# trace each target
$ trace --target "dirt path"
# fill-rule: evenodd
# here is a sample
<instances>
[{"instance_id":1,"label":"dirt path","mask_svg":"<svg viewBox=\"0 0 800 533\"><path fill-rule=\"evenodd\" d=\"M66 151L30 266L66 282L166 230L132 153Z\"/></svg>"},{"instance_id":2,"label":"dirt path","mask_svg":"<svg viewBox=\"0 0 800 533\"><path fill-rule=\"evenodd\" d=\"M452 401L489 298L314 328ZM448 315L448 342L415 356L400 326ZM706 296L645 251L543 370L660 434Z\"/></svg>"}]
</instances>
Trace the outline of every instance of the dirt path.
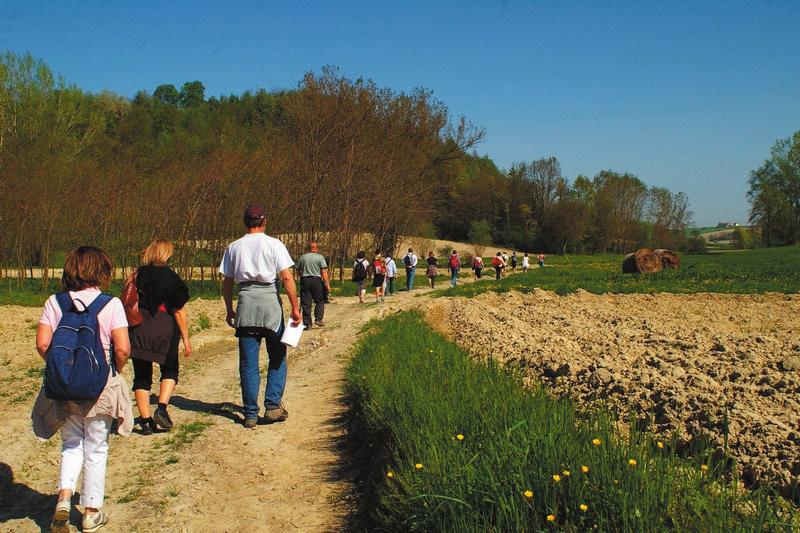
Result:
<instances>
[{"instance_id":1,"label":"dirt path","mask_svg":"<svg viewBox=\"0 0 800 533\"><path fill-rule=\"evenodd\" d=\"M337 477L336 468L340 461L334 446L342 431L336 422L344 409L339 400L347 355L366 321L424 303L429 290L419 289L410 294L403 292L386 299L386 303L358 305L354 297L340 297L326 309L326 327L306 332L299 348L289 351L289 377L284 399L291 416L286 422L246 431L239 422L240 397L237 344L231 330L225 326L222 301L197 301L189 304L194 325L200 313L209 316L212 326L193 335L194 353L188 364L184 365L171 410L176 427L172 432L149 436L112 437L106 488L106 510L112 519L106 531L328 531L338 529L348 509L344 503L350 492L348 481ZM32 397L41 380L36 371L42 366L32 347L38 309L9 307L0 309L0 389L0 421L0 531L47 531L55 499L55 485L59 461L60 439L40 442L30 432L29 416ZM73 511L72 526L80 525L80 513ZM131 381L130 369L126 370L126 380ZM262 347L262 364L267 361Z\"/></svg>"}]
</instances>

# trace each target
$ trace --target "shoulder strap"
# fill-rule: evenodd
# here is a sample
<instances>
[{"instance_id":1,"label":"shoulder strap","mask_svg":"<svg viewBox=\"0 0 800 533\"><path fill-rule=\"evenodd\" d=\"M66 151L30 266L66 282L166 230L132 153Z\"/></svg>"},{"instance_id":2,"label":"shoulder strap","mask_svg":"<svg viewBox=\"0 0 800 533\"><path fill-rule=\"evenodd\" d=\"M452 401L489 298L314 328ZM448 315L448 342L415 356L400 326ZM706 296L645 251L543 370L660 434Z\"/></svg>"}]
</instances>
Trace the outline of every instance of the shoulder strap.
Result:
<instances>
[{"instance_id":1,"label":"shoulder strap","mask_svg":"<svg viewBox=\"0 0 800 533\"><path fill-rule=\"evenodd\" d=\"M96 315L100 313L105 306L111 301L113 297L107 294L102 293L97 296L86 310Z\"/></svg>"},{"instance_id":2,"label":"shoulder strap","mask_svg":"<svg viewBox=\"0 0 800 533\"><path fill-rule=\"evenodd\" d=\"M63 291L55 294L56 299L62 311L62 315L68 312L71 312L73 305L72 299L67 291Z\"/></svg>"}]
</instances>

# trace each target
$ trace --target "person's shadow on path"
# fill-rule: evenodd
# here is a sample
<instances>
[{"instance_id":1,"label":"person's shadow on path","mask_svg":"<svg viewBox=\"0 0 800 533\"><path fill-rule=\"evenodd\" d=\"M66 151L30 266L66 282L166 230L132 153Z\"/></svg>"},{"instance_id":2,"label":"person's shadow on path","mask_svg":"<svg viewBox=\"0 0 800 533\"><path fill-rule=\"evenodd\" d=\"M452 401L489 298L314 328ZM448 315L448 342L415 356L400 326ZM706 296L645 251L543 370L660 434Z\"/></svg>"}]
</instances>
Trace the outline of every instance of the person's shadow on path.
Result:
<instances>
[{"instance_id":1,"label":"person's shadow on path","mask_svg":"<svg viewBox=\"0 0 800 533\"><path fill-rule=\"evenodd\" d=\"M224 417L237 423L241 423L243 419L239 414L241 410L241 406L228 402L210 403L199 400L191 399L179 395L175 395L170 400L170 404L178 409L203 413Z\"/></svg>"},{"instance_id":2,"label":"person's shadow on path","mask_svg":"<svg viewBox=\"0 0 800 533\"><path fill-rule=\"evenodd\" d=\"M50 531L52 516L57 500L57 494L43 494L21 483L14 482L14 474L10 465L0 462L0 525L12 519L22 519L27 518L33 520L42 532ZM78 527L81 523L82 516L74 506L79 500L79 493L74 493L72 500L73 504L70 513L70 522L73 527Z\"/></svg>"}]
</instances>

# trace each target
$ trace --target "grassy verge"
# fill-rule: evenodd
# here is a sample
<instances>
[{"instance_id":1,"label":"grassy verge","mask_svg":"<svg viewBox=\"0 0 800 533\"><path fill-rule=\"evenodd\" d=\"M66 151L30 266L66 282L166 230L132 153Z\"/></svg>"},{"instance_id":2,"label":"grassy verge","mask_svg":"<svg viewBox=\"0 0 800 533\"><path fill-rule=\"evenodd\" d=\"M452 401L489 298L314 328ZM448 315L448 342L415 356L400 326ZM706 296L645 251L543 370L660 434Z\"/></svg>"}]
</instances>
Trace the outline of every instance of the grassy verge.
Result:
<instances>
[{"instance_id":1,"label":"grassy verge","mask_svg":"<svg viewBox=\"0 0 800 533\"><path fill-rule=\"evenodd\" d=\"M351 408L351 461L358 466L363 509L353 517L355 529L403 531L532 531L552 529L567 531L650 531L669 530L714 531L792 530L791 519L798 527L797 516L764 491L745 492L738 490L736 478L707 456L689 460L676 457L669 442L655 443L647 434L634 432L624 439L617 436L607 418L600 413L578 414L570 401L553 399L540 389L526 390L517 376L490 363L477 363L466 353L430 329L419 314L404 313L370 325L347 372L346 388Z\"/></svg>"},{"instance_id":2,"label":"grassy verge","mask_svg":"<svg viewBox=\"0 0 800 533\"><path fill-rule=\"evenodd\" d=\"M655 293L659 292L688 293L706 292L751 294L768 292L797 293L800 289L800 245L778 248L736 251L704 255L683 255L681 268L652 274L621 274L621 256L602 255L590 262L591 256L566 257L548 257L546 267L541 269L535 266L526 274L519 273L497 281L491 280L477 284L459 286L446 292L447 296L473 296L487 291L504 292L513 290L526 292L538 287L564 294L581 289L597 294L608 293Z\"/></svg>"}]
</instances>

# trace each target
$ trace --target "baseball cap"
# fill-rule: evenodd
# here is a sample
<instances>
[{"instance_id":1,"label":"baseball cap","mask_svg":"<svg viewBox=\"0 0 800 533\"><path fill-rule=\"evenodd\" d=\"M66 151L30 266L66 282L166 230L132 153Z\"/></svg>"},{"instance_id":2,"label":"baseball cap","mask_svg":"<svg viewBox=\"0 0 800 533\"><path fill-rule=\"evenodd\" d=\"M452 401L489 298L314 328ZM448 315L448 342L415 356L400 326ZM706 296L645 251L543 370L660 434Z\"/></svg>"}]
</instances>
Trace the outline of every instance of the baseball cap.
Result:
<instances>
[{"instance_id":1,"label":"baseball cap","mask_svg":"<svg viewBox=\"0 0 800 533\"><path fill-rule=\"evenodd\" d=\"M263 206L259 204L251 204L246 207L244 214L245 220L253 221L258 220L262 220L266 218L266 212Z\"/></svg>"}]
</instances>

